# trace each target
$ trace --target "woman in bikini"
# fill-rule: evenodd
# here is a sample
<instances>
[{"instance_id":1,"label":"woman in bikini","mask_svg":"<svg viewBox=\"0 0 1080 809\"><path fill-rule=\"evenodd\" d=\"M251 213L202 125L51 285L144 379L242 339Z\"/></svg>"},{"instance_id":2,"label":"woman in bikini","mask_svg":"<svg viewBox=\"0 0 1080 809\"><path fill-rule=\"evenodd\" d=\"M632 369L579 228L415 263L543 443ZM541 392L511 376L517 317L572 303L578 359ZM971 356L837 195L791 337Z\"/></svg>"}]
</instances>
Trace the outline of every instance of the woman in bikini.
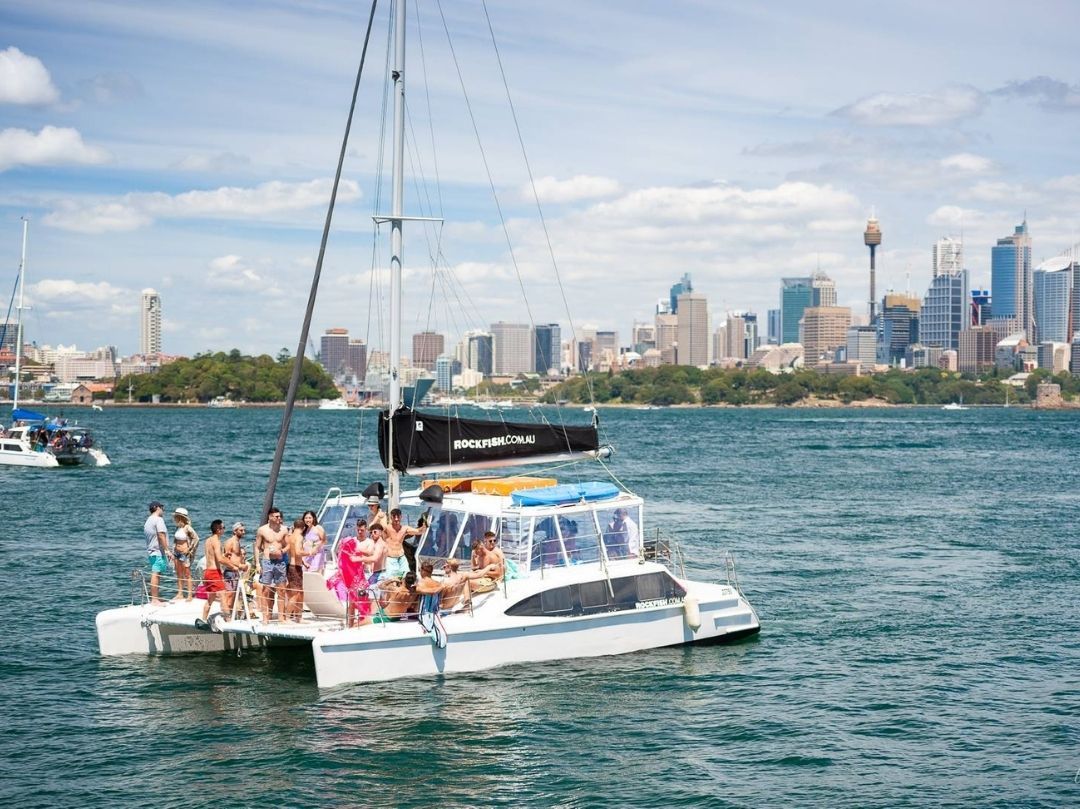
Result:
<instances>
[{"instance_id":1,"label":"woman in bikini","mask_svg":"<svg viewBox=\"0 0 1080 809\"><path fill-rule=\"evenodd\" d=\"M304 541L304 519L298 519L293 522L292 530L285 538L288 561L286 572L286 619L301 622L303 606L303 583L304 563L303 559Z\"/></svg>"},{"instance_id":2,"label":"woman in bikini","mask_svg":"<svg viewBox=\"0 0 1080 809\"><path fill-rule=\"evenodd\" d=\"M191 525L189 513L186 508L177 507L172 515L177 528L174 535L174 544L173 548L175 569L177 577L177 595L174 600L178 601L185 598L184 592L186 583L186 600L191 601L194 595L191 571L191 563L200 537Z\"/></svg>"}]
</instances>

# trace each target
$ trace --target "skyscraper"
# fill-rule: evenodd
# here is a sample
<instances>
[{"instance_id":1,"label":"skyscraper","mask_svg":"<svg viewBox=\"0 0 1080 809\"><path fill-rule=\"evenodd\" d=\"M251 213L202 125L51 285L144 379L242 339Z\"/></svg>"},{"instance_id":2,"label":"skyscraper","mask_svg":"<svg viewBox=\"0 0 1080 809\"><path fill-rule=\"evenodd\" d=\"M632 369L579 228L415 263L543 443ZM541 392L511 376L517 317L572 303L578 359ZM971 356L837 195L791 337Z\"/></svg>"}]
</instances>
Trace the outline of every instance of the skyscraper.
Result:
<instances>
[{"instance_id":1,"label":"skyscraper","mask_svg":"<svg viewBox=\"0 0 1080 809\"><path fill-rule=\"evenodd\" d=\"M921 302L917 297L896 293L887 293L884 297L881 311L876 326L876 361L881 364L898 364L906 355L907 346L919 341L919 322Z\"/></svg>"},{"instance_id":2,"label":"skyscraper","mask_svg":"<svg viewBox=\"0 0 1080 809\"><path fill-rule=\"evenodd\" d=\"M811 285L812 279L808 277L782 278L780 305L780 327L782 343L794 343L799 342L799 322L802 318L804 309L813 305L813 289Z\"/></svg>"},{"instance_id":3,"label":"skyscraper","mask_svg":"<svg viewBox=\"0 0 1080 809\"><path fill-rule=\"evenodd\" d=\"M942 274L933 279L924 299L919 320L919 341L923 344L947 349L958 350L958 338L960 331L969 324L969 291L968 270L962 270L955 273Z\"/></svg>"},{"instance_id":4,"label":"skyscraper","mask_svg":"<svg viewBox=\"0 0 1080 809\"><path fill-rule=\"evenodd\" d=\"M487 332L476 330L466 332L467 352L465 364L467 368L478 372L487 377L493 374L493 358L494 354L493 343L493 335Z\"/></svg>"},{"instance_id":5,"label":"skyscraper","mask_svg":"<svg viewBox=\"0 0 1080 809\"><path fill-rule=\"evenodd\" d=\"M1033 287L1031 261L1032 244L1025 219L1014 231L1013 235L998 240L992 251L991 271L993 300L993 319L1011 318L1017 322L1030 342L1034 336Z\"/></svg>"},{"instance_id":6,"label":"skyscraper","mask_svg":"<svg viewBox=\"0 0 1080 809\"><path fill-rule=\"evenodd\" d=\"M444 335L431 331L423 331L412 336L412 358L414 367L434 372L437 358L445 352L445 340Z\"/></svg>"},{"instance_id":7,"label":"skyscraper","mask_svg":"<svg viewBox=\"0 0 1080 809\"><path fill-rule=\"evenodd\" d=\"M436 358L435 365L436 385L442 392L449 392L452 388L453 366L453 358L447 354L442 354Z\"/></svg>"},{"instance_id":8,"label":"skyscraper","mask_svg":"<svg viewBox=\"0 0 1080 809\"><path fill-rule=\"evenodd\" d=\"M1035 322L1034 344L1049 342L1068 343L1072 336L1070 332L1070 309L1072 293L1072 263L1069 257L1061 256L1043 262L1033 273L1033 303Z\"/></svg>"},{"instance_id":9,"label":"skyscraper","mask_svg":"<svg viewBox=\"0 0 1080 809\"><path fill-rule=\"evenodd\" d=\"M320 340L320 354L319 361L323 368L332 376L336 376L349 370L347 362L349 339L348 329L342 328L328 328Z\"/></svg>"},{"instance_id":10,"label":"skyscraper","mask_svg":"<svg viewBox=\"0 0 1080 809\"><path fill-rule=\"evenodd\" d=\"M811 276L812 300L811 305L821 307L833 307L837 306L837 294L835 282L824 273L819 270Z\"/></svg>"},{"instance_id":11,"label":"skyscraper","mask_svg":"<svg viewBox=\"0 0 1080 809\"><path fill-rule=\"evenodd\" d=\"M703 293L685 292L679 295L677 312L678 330L677 364L703 367L709 365L709 329L707 299Z\"/></svg>"},{"instance_id":12,"label":"skyscraper","mask_svg":"<svg viewBox=\"0 0 1080 809\"><path fill-rule=\"evenodd\" d=\"M779 344L781 341L781 309L769 309L767 312L767 342L770 344Z\"/></svg>"},{"instance_id":13,"label":"skyscraper","mask_svg":"<svg viewBox=\"0 0 1080 809\"><path fill-rule=\"evenodd\" d=\"M730 312L727 317L725 327L725 341L722 358L746 359L754 349L747 350L747 324L745 313L739 312Z\"/></svg>"},{"instance_id":14,"label":"skyscraper","mask_svg":"<svg viewBox=\"0 0 1080 809\"><path fill-rule=\"evenodd\" d=\"M530 372L534 366L533 355L533 339L532 330L529 324L506 323L501 321L491 325L490 331L493 337L493 374L497 376L507 376Z\"/></svg>"},{"instance_id":15,"label":"skyscraper","mask_svg":"<svg viewBox=\"0 0 1080 809\"><path fill-rule=\"evenodd\" d=\"M656 349L659 350L662 364L673 364L677 363L678 325L678 315L669 313L656 313L655 320L655 329Z\"/></svg>"},{"instance_id":16,"label":"skyscraper","mask_svg":"<svg viewBox=\"0 0 1080 809\"><path fill-rule=\"evenodd\" d=\"M848 328L851 324L851 310L847 307L808 307L803 311L804 335L804 362L807 367L830 361L830 354L838 347L846 344Z\"/></svg>"},{"instance_id":17,"label":"skyscraper","mask_svg":"<svg viewBox=\"0 0 1080 809\"><path fill-rule=\"evenodd\" d=\"M561 365L561 330L559 324L554 323L536 325L535 329L534 364L535 372L545 376L552 369L559 370Z\"/></svg>"},{"instance_id":18,"label":"skyscraper","mask_svg":"<svg viewBox=\"0 0 1080 809\"><path fill-rule=\"evenodd\" d=\"M367 349L366 342L362 339L358 338L354 339L350 338L346 347L345 366L350 373L360 380L365 378L367 367Z\"/></svg>"},{"instance_id":19,"label":"skyscraper","mask_svg":"<svg viewBox=\"0 0 1080 809\"><path fill-rule=\"evenodd\" d=\"M962 248L962 242L946 236L934 243L932 250L932 278L947 273L954 273L963 269Z\"/></svg>"},{"instance_id":20,"label":"skyscraper","mask_svg":"<svg viewBox=\"0 0 1080 809\"><path fill-rule=\"evenodd\" d=\"M876 294L875 284L876 266L875 257L877 248L881 243L882 235L877 218L873 217L868 219L866 228L864 232L864 244L869 248L870 256L869 313L871 326L875 321Z\"/></svg>"},{"instance_id":21,"label":"skyscraper","mask_svg":"<svg viewBox=\"0 0 1080 809\"><path fill-rule=\"evenodd\" d=\"M685 272L681 279L670 288L669 303L669 311L672 313L678 313L678 298L681 294L692 292L693 290L690 274Z\"/></svg>"},{"instance_id":22,"label":"skyscraper","mask_svg":"<svg viewBox=\"0 0 1080 809\"><path fill-rule=\"evenodd\" d=\"M140 314L140 354L145 356L160 354L162 350L162 303L160 295L153 289L142 290Z\"/></svg>"}]
</instances>

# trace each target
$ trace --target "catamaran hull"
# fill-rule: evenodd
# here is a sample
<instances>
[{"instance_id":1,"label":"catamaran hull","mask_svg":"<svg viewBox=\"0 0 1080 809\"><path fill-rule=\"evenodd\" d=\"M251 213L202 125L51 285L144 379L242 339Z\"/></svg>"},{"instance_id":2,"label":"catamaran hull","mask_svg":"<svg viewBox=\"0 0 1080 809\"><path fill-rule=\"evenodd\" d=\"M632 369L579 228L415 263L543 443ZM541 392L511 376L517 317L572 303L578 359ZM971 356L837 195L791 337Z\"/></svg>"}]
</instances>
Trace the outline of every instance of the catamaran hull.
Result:
<instances>
[{"instance_id":1,"label":"catamaran hull","mask_svg":"<svg viewBox=\"0 0 1080 809\"><path fill-rule=\"evenodd\" d=\"M573 618L540 619L531 624L475 629L472 617L463 614L443 619L447 635L446 648L438 648L415 622L370 626L327 633L314 639L312 645L318 686L324 688L347 684L477 671L518 664L613 655L677 645L734 640L760 631L757 615L741 597L700 605L700 625L696 632L687 624L687 612L683 604Z\"/></svg>"},{"instance_id":2,"label":"catamaran hull","mask_svg":"<svg viewBox=\"0 0 1080 809\"><path fill-rule=\"evenodd\" d=\"M132 605L104 611L96 616L96 625L100 653L104 656L137 655L167 655L206 652L232 651L265 645L259 636L204 631L195 629L191 620L171 620L167 618L156 618L154 610L144 605Z\"/></svg>"},{"instance_id":3,"label":"catamaran hull","mask_svg":"<svg viewBox=\"0 0 1080 809\"><path fill-rule=\"evenodd\" d=\"M54 468L59 466L57 459L49 453L45 452L23 451L19 452L5 451L0 451L0 465L24 466L38 468Z\"/></svg>"}]
</instances>

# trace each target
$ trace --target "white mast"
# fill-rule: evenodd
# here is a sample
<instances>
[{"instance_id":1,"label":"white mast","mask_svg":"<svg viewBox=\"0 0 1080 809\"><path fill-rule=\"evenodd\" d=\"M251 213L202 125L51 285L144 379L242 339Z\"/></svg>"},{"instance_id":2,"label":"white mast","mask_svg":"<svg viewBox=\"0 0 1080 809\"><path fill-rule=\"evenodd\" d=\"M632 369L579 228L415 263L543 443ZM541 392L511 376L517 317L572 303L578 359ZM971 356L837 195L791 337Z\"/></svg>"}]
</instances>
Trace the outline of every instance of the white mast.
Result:
<instances>
[{"instance_id":1,"label":"white mast","mask_svg":"<svg viewBox=\"0 0 1080 809\"><path fill-rule=\"evenodd\" d=\"M28 218L22 217L23 229L19 281L19 296L15 350L15 379L13 401L13 411L18 409L21 377L21 358L23 339L23 326L22 319L24 304L25 272L27 252Z\"/></svg>"},{"instance_id":2,"label":"white mast","mask_svg":"<svg viewBox=\"0 0 1080 809\"><path fill-rule=\"evenodd\" d=\"M388 476L390 509L398 506L400 490L400 475L394 467L393 448L393 416L401 404L400 360L402 345L401 335L402 321L402 229L404 178L403 174L404 152L404 103L405 33L406 16L405 0L396 0L395 7L394 92L393 170L392 185L390 289L390 366L389 407Z\"/></svg>"}]
</instances>

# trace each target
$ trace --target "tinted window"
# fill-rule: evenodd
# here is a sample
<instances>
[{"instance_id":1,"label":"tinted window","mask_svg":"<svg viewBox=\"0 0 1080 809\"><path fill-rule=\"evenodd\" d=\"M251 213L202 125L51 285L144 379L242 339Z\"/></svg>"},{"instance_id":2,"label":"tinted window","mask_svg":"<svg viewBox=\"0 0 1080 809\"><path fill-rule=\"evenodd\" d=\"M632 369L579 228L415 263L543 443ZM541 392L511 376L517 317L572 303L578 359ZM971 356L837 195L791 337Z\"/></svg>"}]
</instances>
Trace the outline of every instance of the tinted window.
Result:
<instances>
[{"instance_id":1,"label":"tinted window","mask_svg":"<svg viewBox=\"0 0 1080 809\"><path fill-rule=\"evenodd\" d=\"M659 572L612 579L610 591L607 580L603 580L552 588L526 598L507 609L504 614L514 616L574 616L635 609L640 602L679 602L687 593L669 574Z\"/></svg>"}]
</instances>

